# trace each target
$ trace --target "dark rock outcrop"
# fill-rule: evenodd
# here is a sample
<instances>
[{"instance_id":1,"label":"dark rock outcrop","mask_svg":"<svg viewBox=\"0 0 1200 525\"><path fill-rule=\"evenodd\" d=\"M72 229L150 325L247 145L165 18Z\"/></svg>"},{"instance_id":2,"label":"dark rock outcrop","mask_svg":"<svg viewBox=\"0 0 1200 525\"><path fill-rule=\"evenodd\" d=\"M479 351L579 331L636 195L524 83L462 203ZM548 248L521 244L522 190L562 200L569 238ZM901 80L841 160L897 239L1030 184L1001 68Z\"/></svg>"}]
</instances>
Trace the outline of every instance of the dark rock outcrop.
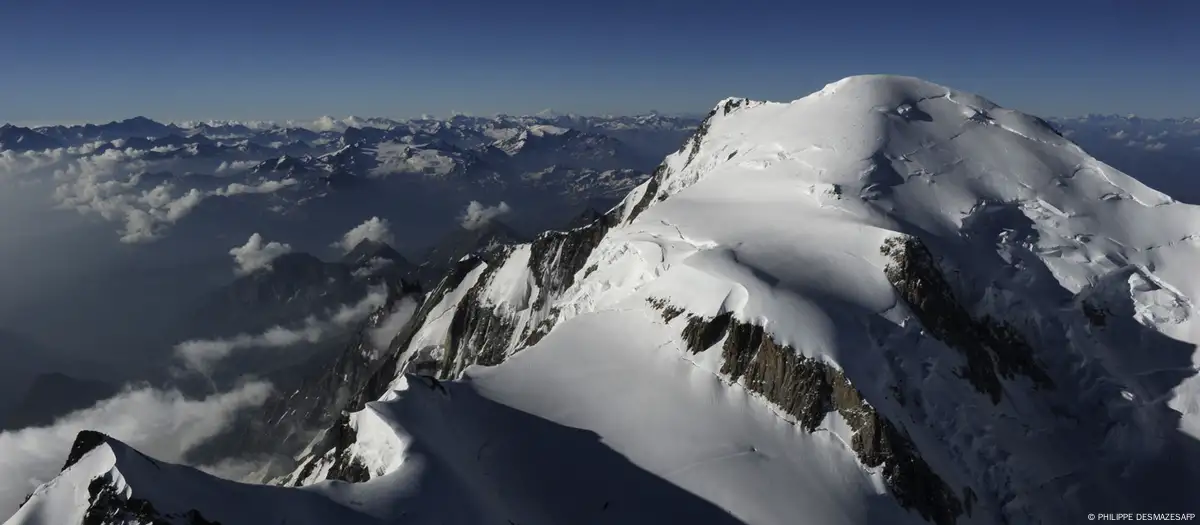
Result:
<instances>
[{"instance_id":1,"label":"dark rock outcrop","mask_svg":"<svg viewBox=\"0 0 1200 525\"><path fill-rule=\"evenodd\" d=\"M688 151L688 157L684 167L690 165L697 155L699 151L701 143L706 136L711 125L712 119L716 114L718 110L715 108L710 111L694 133L685 144L684 149ZM728 114L731 109L730 104L730 100L723 106L724 114Z\"/></svg>"},{"instance_id":2,"label":"dark rock outcrop","mask_svg":"<svg viewBox=\"0 0 1200 525\"><path fill-rule=\"evenodd\" d=\"M646 300L652 307L660 312L665 322L669 323L673 320L686 312L684 309L675 306L665 299L656 297L652 297Z\"/></svg>"},{"instance_id":3,"label":"dark rock outcrop","mask_svg":"<svg viewBox=\"0 0 1200 525\"><path fill-rule=\"evenodd\" d=\"M305 463L299 476L283 480L297 486L321 461L332 462L330 473L345 481L362 481L369 478L369 474L347 450L357 437L350 423L349 414L364 409L366 404L381 397L406 364L401 359L416 333L425 323L431 312L447 294L459 287L471 272L485 262L477 257L470 256L456 263L437 286L426 298L406 326L395 336L382 356L370 364L361 366L356 376L341 385L350 395L334 414L331 406L322 412L326 417L333 416L334 420L326 427L322 436L304 459Z\"/></svg>"},{"instance_id":4,"label":"dark rock outcrop","mask_svg":"<svg viewBox=\"0 0 1200 525\"><path fill-rule=\"evenodd\" d=\"M708 318L690 315L681 335L688 350L694 353L705 351L723 340L721 373L732 381L740 381L749 390L761 395L793 418L807 432L814 432L828 413L837 411L854 432L851 447L865 466L882 468L886 486L899 503L938 525L950 525L963 513L963 505L952 488L921 458L915 445L901 429L878 413L841 371L818 360L803 356L794 348L779 343L761 326L736 320L730 313ZM678 309L659 299L650 301L667 321L679 316Z\"/></svg>"},{"instance_id":5,"label":"dark rock outcrop","mask_svg":"<svg viewBox=\"0 0 1200 525\"><path fill-rule=\"evenodd\" d=\"M385 322L400 300L419 300L421 293L419 285L401 280L390 284L384 304L369 316L342 346L333 348L333 353L322 353L297 366L285 368L266 377L275 385L294 385L273 391L259 409L241 413L228 430L190 451L187 460L201 464L228 457L256 457L268 454L272 459L272 469L290 470L293 455L302 450L316 434L336 423L346 407L352 403L356 386L363 384L387 353L376 347L370 333Z\"/></svg>"},{"instance_id":6,"label":"dark rock outcrop","mask_svg":"<svg viewBox=\"0 0 1200 525\"><path fill-rule=\"evenodd\" d=\"M357 440L357 432L350 423L349 414L342 414L334 426L329 429L322 438L320 449L337 451L334 459L331 463L326 479L356 483L368 481L372 475L360 459L349 453L348 448ZM321 458L316 455L309 459L293 482L293 486L300 486L302 481L311 475L313 469L317 467Z\"/></svg>"},{"instance_id":7,"label":"dark rock outcrop","mask_svg":"<svg viewBox=\"0 0 1200 525\"><path fill-rule=\"evenodd\" d=\"M491 279L507 258L507 254L486 269L475 284L467 292L452 318L446 344L446 353L439 369L438 377L445 379L456 377L468 364L493 365L498 364L504 360L506 350L516 329L514 322L511 318L497 313L493 307L482 303L481 296L487 286L491 283Z\"/></svg>"},{"instance_id":8,"label":"dark rock outcrop","mask_svg":"<svg viewBox=\"0 0 1200 525\"><path fill-rule=\"evenodd\" d=\"M1012 379L1018 374L1027 377L1038 387L1053 388L1052 381L1033 356L1033 351L1018 330L1003 321L986 316L976 319L964 308L949 285L932 254L918 238L910 236L890 237L881 248L881 253L891 259L885 269L886 277L927 331L936 338L961 353L966 360L966 365L959 373L979 391L989 396L993 403L1000 403L1003 390L1001 378Z\"/></svg>"},{"instance_id":9,"label":"dark rock outcrop","mask_svg":"<svg viewBox=\"0 0 1200 525\"><path fill-rule=\"evenodd\" d=\"M614 210L586 226L566 231L550 231L538 236L531 244L531 252L529 265L536 283L541 291L534 305L534 310L542 310L550 298L570 287L574 282L574 275L584 268L586 262L591 253L618 220L618 214Z\"/></svg>"},{"instance_id":10,"label":"dark rock outcrop","mask_svg":"<svg viewBox=\"0 0 1200 525\"><path fill-rule=\"evenodd\" d=\"M386 392L386 388L398 375L405 364L401 360L405 351L418 331L427 321L432 310L451 292L459 287L471 272L485 262L477 256L469 256L457 262L426 298L411 320L393 339L389 345L384 357L371 371L366 380L357 390L343 411L352 412L363 409L368 402L376 400Z\"/></svg>"},{"instance_id":11,"label":"dark rock outcrop","mask_svg":"<svg viewBox=\"0 0 1200 525\"><path fill-rule=\"evenodd\" d=\"M107 442L108 436L102 433L90 430L82 430L77 435L72 445L65 463L61 470L66 470L74 465L88 453Z\"/></svg>"},{"instance_id":12,"label":"dark rock outcrop","mask_svg":"<svg viewBox=\"0 0 1200 525\"><path fill-rule=\"evenodd\" d=\"M124 497L115 486L111 472L92 480L88 486L89 504L82 521L82 525L120 525L132 523L143 525L219 525L221 523L205 519L201 513L193 509L180 514L164 514L157 510L152 503L147 500L134 497Z\"/></svg>"},{"instance_id":13,"label":"dark rock outcrop","mask_svg":"<svg viewBox=\"0 0 1200 525\"><path fill-rule=\"evenodd\" d=\"M513 318L480 299L495 272L507 262L514 248L504 247L492 252L488 261L474 254L459 261L426 299L409 324L393 339L385 355L364 379L353 383L356 387L336 424L326 430L324 438L312 450L304 469L310 472L316 461L333 461L333 472L348 480L355 480L368 473L355 466L356 459L345 451L354 440L347 413L361 410L370 402L383 395L388 385L407 367L424 368L426 363L402 362L414 336L445 296L461 286L467 275L483 264L487 265L477 280L455 307L449 331L443 345L441 358L428 373L442 379L455 378L471 364L497 365L512 353L537 342L553 328L557 312L547 306L549 300L573 284L575 274L581 270L592 251L616 221L617 213L614 209L585 226L562 232L555 231L544 233L530 244L529 270L540 291L531 307L537 315L521 334Z\"/></svg>"},{"instance_id":14,"label":"dark rock outcrop","mask_svg":"<svg viewBox=\"0 0 1200 525\"><path fill-rule=\"evenodd\" d=\"M657 167L646 184L646 187L641 197L633 206L630 212L627 222L631 223L644 211L653 203L664 178L668 172L665 163Z\"/></svg>"},{"instance_id":15,"label":"dark rock outcrop","mask_svg":"<svg viewBox=\"0 0 1200 525\"><path fill-rule=\"evenodd\" d=\"M148 500L123 496L123 492L117 488L111 471L92 479L88 485L88 505L82 520L82 525L121 525L131 523L150 525L219 525L221 523L205 519L201 513L193 509L180 514L165 514L156 509ZM86 455L109 441L109 437L102 433L84 429L77 434L62 470L65 471L75 465ZM138 453L143 458L151 464L157 466L155 460Z\"/></svg>"},{"instance_id":16,"label":"dark rock outcrop","mask_svg":"<svg viewBox=\"0 0 1200 525\"><path fill-rule=\"evenodd\" d=\"M694 132L685 142L681 151L687 151L687 161L683 164L685 168L691 164L699 153L700 147L710 128L712 120L720 110L724 116L749 103L747 99L730 99L718 108L715 108L709 112ZM627 222L632 222L653 203L665 199L665 195L660 197L658 194L663 185L664 179L671 173L665 163L659 165L652 174L646 185L645 191L631 209ZM727 159L731 159L737 152L733 152Z\"/></svg>"}]
</instances>

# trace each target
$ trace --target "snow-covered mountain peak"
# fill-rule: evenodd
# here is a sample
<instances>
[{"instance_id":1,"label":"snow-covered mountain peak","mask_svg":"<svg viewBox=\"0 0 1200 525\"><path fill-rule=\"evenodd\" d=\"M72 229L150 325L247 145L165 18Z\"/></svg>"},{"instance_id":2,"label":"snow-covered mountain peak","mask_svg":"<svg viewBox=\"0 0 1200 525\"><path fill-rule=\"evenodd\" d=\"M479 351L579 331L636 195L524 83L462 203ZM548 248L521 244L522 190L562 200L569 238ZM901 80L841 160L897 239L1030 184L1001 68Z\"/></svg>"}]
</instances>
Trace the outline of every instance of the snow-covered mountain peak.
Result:
<instances>
[{"instance_id":1,"label":"snow-covered mountain peak","mask_svg":"<svg viewBox=\"0 0 1200 525\"><path fill-rule=\"evenodd\" d=\"M616 334L638 334L611 344L676 356L761 398L804 429L835 431L862 466L883 468L879 486L910 512L934 523L1010 521L1056 523L1096 506L1168 501L1181 491L1139 492L1105 472L1148 473L1137 463L1162 452L1195 454L1188 433L1200 427L1194 401L1195 323L1188 298L1197 296L1187 273L1200 255L1185 233L1200 223L1196 207L1180 204L1092 158L1037 118L999 107L985 99L909 77L865 76L845 79L790 104L723 99L689 141L610 214L582 228L543 235L477 267L431 297L427 323L397 342L399 364L447 379L464 374L507 404L576 427L591 429L641 465L666 476L703 458L661 461L643 447L670 437L629 431L686 408L608 407L619 418L581 416L560 401L585 380L568 385L516 371L544 358L556 370L574 369L572 350L586 340L609 340ZM1088 288L1112 275L1137 305L1082 306ZM750 522L774 522L760 514L769 487L757 486L725 508ZM1141 343L1131 343L1109 329L1124 315L1134 316ZM698 473L682 485L719 500L707 487L727 486ZM1169 404L1131 409L1122 391ZM1179 376L1152 377L1166 361L1181 367ZM537 394L496 390L501 377ZM771 502L801 512L822 502ZM649 366L631 357L630 369ZM823 421L843 417L847 426Z\"/></svg>"},{"instance_id":2,"label":"snow-covered mountain peak","mask_svg":"<svg viewBox=\"0 0 1200 525\"><path fill-rule=\"evenodd\" d=\"M911 77L850 76L789 104L723 99L688 141L614 209L568 228L457 260L378 358L356 374L355 391L322 407L337 420L300 456L298 468L278 481L370 508L383 522L514 523L796 523L798 515L823 524L1069 524L1090 512L1177 511L1192 503L1200 474L1200 396L1197 316L1200 208L1179 203L1096 160L1037 118L1000 107L982 98Z\"/></svg>"},{"instance_id":3,"label":"snow-covered mountain peak","mask_svg":"<svg viewBox=\"0 0 1200 525\"><path fill-rule=\"evenodd\" d=\"M149 523L169 525L187 525L284 523L306 525L323 525L331 523L374 524L378 521L355 513L314 491L291 491L274 487L247 485L223 480L193 469L159 462L144 455L118 440L97 432L83 430L77 437L61 474L52 481L39 487L6 523L26 525Z\"/></svg>"},{"instance_id":4,"label":"snow-covered mountain peak","mask_svg":"<svg viewBox=\"0 0 1200 525\"><path fill-rule=\"evenodd\" d=\"M792 170L788 180L808 184L807 191L817 196L832 192L855 197L863 203L846 205L878 209L887 201L888 214L932 228L957 228L962 219L978 202L1015 202L1045 197L1066 207L1069 199L1078 207L1095 200L1125 200L1152 207L1172 202L1169 197L1143 186L1087 155L1038 118L1000 108L987 100L913 78L884 76L861 76L835 82L816 94L787 104L750 102L735 98L722 101L683 150L668 158L656 189L658 201L704 177L738 176L747 180L744 191L763 190L752 181L768 179L780 169ZM962 209L945 207L948 200L959 201Z\"/></svg>"}]
</instances>

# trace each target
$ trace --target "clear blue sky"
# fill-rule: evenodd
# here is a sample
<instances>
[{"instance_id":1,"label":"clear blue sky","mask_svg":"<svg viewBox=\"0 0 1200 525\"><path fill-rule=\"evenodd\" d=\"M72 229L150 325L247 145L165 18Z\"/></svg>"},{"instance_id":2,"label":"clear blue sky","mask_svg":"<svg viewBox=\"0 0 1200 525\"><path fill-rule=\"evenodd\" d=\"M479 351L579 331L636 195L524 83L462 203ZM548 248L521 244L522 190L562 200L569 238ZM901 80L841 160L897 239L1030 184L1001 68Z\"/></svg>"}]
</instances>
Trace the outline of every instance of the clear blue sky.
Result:
<instances>
[{"instance_id":1,"label":"clear blue sky","mask_svg":"<svg viewBox=\"0 0 1200 525\"><path fill-rule=\"evenodd\" d=\"M300 0L269 2L254 0L5 0L0 3L0 122L106 121L140 114L163 120L206 118L254 119L310 118L326 114L408 117L426 113L527 113L546 108L583 113L702 112L725 95L790 101L851 73L892 73L914 75L987 96L1001 104L1044 115L1072 115L1093 112L1135 113L1148 116L1200 115L1200 0L1084 0L908 1L610 0Z\"/></svg>"}]
</instances>

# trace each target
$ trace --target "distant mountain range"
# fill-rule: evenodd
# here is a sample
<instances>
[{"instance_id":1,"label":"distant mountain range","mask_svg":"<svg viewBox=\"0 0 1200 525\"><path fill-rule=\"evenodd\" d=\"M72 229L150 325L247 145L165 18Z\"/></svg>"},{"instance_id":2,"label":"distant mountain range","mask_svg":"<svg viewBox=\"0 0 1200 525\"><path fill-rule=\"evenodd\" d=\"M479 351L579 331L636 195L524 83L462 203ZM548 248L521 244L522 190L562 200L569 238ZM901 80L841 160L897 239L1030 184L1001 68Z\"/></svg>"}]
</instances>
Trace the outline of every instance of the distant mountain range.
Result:
<instances>
[{"instance_id":1,"label":"distant mountain range","mask_svg":"<svg viewBox=\"0 0 1200 525\"><path fill-rule=\"evenodd\" d=\"M101 124L0 128L0 150L23 161L0 167L18 176L46 179L49 172L57 173L55 199L66 206L113 221L124 242L156 241L201 209L222 209L208 217L242 216L241 223L289 222L281 216L326 217L316 222L335 224L351 209L389 216L398 224L418 223L416 208L435 208L452 213L474 199L492 205L504 200L514 212L508 220L518 229L537 231L560 225L588 205L609 206L646 178L655 165L697 128L699 118L658 115L603 117L547 114L538 116L455 117L444 119L325 118L302 126L291 123L195 122L169 125L142 117ZM401 245L429 245L438 235L419 232L400 236ZM443 224L453 217L420 214L421 219Z\"/></svg>"},{"instance_id":2,"label":"distant mountain range","mask_svg":"<svg viewBox=\"0 0 1200 525\"><path fill-rule=\"evenodd\" d=\"M1200 118L1145 118L1132 115L1088 115L1081 117L1051 119L1051 123L1069 138L1103 161L1125 172L1138 177L1141 181L1182 201L1200 205L1200 185L1195 183L1197 168L1200 164Z\"/></svg>"},{"instance_id":3,"label":"distant mountain range","mask_svg":"<svg viewBox=\"0 0 1200 525\"><path fill-rule=\"evenodd\" d=\"M515 132L461 125L465 116L437 124L490 141L386 139L395 129L344 131L302 163L276 159L277 175L258 185L346 172L359 208L399 172L383 167L426 153L457 165L458 153L484 167L444 171L430 158L416 180L455 180L455 191L475 190L457 231L432 244L427 263L445 268L427 289L400 285L333 355L210 445L281 458L263 478L275 486L241 484L150 457L151 440L78 432L57 478L34 488L7 524L1080 524L1090 514L1140 513L1165 522L1192 519L1200 479L1200 207L1180 202L1090 155L1069 138L1099 123L1048 121L909 76L852 76L788 104L731 98L720 101L681 146L613 206L575 212L551 229L530 237L507 225L512 208L536 206L542 188L495 167L558 157L606 161L628 154L621 138L557 123L524 124ZM277 260L272 270L290 282L326 283L325 265L367 264L390 252L379 243L353 250L336 264ZM1137 129L1142 153L1172 151L1188 142ZM293 288L263 285L275 277L238 278L256 297L286 297ZM376 206L415 206L427 197L386 192Z\"/></svg>"}]
</instances>

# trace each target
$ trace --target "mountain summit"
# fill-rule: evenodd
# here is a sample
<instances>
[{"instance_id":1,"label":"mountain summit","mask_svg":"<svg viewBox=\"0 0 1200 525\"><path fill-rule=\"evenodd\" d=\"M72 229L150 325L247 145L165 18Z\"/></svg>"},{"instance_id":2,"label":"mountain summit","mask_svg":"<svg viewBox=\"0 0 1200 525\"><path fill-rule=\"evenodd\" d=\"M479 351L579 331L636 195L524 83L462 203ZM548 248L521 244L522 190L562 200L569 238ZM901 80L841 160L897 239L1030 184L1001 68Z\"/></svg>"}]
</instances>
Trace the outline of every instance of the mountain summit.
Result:
<instances>
[{"instance_id":1,"label":"mountain summit","mask_svg":"<svg viewBox=\"0 0 1200 525\"><path fill-rule=\"evenodd\" d=\"M1179 203L1096 160L1037 118L999 107L985 99L905 76L850 76L793 103L723 99L689 140L617 206L588 224L508 246L487 258L465 257L439 282L349 398L328 401L343 416L305 450L295 471L276 481L295 490L222 484L218 501L206 475L175 467L124 474L122 445L112 445L38 489L9 524L74 523L50 518L146 506L218 520L224 525L259 523L264 513L310 524L295 509L330 512L317 498L341 503L335 523L594 523L1051 524L1080 522L1088 512L1177 512L1190 507L1200 475L1200 388L1195 369L1200 328L1196 321L1199 207Z\"/></svg>"}]
</instances>

